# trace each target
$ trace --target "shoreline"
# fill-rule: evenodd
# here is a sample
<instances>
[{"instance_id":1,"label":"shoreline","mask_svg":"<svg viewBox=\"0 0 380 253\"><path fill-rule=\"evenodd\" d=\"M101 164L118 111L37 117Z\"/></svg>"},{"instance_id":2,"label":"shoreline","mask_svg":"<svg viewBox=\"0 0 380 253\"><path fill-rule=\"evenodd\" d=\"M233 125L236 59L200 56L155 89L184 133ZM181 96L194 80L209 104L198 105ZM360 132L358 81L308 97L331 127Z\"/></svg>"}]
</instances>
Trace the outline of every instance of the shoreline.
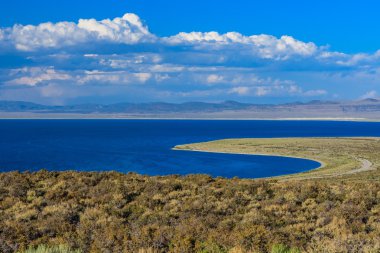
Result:
<instances>
[{"instance_id":1,"label":"shoreline","mask_svg":"<svg viewBox=\"0 0 380 253\"><path fill-rule=\"evenodd\" d=\"M300 117L292 118L222 118L200 118L178 117L1 117L0 115L0 120L188 120L211 121L246 121L328 121L351 122L371 122L376 123L380 122L380 119L360 118L346 118L322 117L304 118Z\"/></svg>"}]
</instances>

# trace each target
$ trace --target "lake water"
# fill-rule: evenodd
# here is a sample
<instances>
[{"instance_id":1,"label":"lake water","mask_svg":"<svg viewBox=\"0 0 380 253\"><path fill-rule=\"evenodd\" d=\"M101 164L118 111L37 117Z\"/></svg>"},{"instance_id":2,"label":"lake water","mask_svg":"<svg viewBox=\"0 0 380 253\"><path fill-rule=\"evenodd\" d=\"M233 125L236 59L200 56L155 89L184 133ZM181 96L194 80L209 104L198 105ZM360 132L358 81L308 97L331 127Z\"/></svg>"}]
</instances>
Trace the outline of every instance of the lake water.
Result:
<instances>
[{"instance_id":1,"label":"lake water","mask_svg":"<svg viewBox=\"0 0 380 253\"><path fill-rule=\"evenodd\" d=\"M358 122L304 121L291 121L203 120L0 120L0 171L21 170L37 170L43 168L50 170L65 170L70 169L86 171L95 171L116 170L122 172L134 172L151 175L184 174L202 173L214 176L250 178L255 178L295 173L319 167L319 163L310 160L267 156L221 154L170 150L174 145L228 138L257 137L320 137L343 136L380 136L380 123Z\"/></svg>"}]
</instances>

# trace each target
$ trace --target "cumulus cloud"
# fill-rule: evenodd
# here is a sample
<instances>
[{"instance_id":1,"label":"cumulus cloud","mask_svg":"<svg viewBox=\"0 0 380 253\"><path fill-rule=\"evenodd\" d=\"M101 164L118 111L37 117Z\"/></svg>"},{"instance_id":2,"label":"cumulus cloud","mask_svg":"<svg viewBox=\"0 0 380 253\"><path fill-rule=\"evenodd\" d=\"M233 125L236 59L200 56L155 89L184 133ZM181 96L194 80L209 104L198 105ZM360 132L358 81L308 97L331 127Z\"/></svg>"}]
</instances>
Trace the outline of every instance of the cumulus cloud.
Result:
<instances>
[{"instance_id":1,"label":"cumulus cloud","mask_svg":"<svg viewBox=\"0 0 380 253\"><path fill-rule=\"evenodd\" d=\"M88 32L92 35L98 40L103 40L115 42L128 44L132 44L142 42L150 41L155 38L149 31L147 27L143 25L140 19L137 15L131 13L127 13L123 17L112 19L114 20L107 19L100 21L93 19L80 19L78 24L78 28Z\"/></svg>"},{"instance_id":2,"label":"cumulus cloud","mask_svg":"<svg viewBox=\"0 0 380 253\"><path fill-rule=\"evenodd\" d=\"M307 43L297 40L290 36L283 36L280 38L268 35L259 35L245 36L236 32L231 32L223 34L220 34L216 32L196 32L186 33L182 32L170 37L164 38L165 41L171 44L189 44L208 47L223 49L228 46L237 45L246 46L244 47L250 54L269 59L281 59L283 60L295 55L302 56L311 56L317 52L318 48L314 43Z\"/></svg>"},{"instance_id":3,"label":"cumulus cloud","mask_svg":"<svg viewBox=\"0 0 380 253\"><path fill-rule=\"evenodd\" d=\"M53 23L49 22L40 24L36 26L32 25L18 25L0 30L0 40L5 44L9 44L13 46L18 50L23 51L35 51L39 49L60 48L81 45L86 43L105 42L128 44L134 44L142 42L146 42L155 40L155 36L150 33L147 27L143 24L138 16L134 14L128 13L120 18L116 18L112 20L108 19L98 21L94 19L80 19L78 23L70 22L63 22Z\"/></svg>"}]
</instances>

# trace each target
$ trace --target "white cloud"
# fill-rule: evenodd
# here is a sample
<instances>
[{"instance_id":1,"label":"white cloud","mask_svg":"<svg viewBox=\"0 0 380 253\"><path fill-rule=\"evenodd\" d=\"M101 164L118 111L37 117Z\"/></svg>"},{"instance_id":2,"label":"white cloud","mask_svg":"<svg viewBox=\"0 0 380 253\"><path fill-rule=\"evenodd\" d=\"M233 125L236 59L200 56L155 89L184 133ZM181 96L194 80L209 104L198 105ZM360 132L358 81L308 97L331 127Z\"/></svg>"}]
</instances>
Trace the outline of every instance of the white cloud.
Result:
<instances>
[{"instance_id":1,"label":"white cloud","mask_svg":"<svg viewBox=\"0 0 380 253\"><path fill-rule=\"evenodd\" d=\"M215 74L211 74L207 76L207 83L211 84L223 82L224 79L223 76Z\"/></svg>"},{"instance_id":2,"label":"white cloud","mask_svg":"<svg viewBox=\"0 0 380 253\"><path fill-rule=\"evenodd\" d=\"M113 85L136 84L140 84L145 83L153 77L151 73L145 72L112 71L102 71L98 70L86 71L77 71L73 73L55 70L53 67L34 67L30 68L13 69L9 74L12 79L5 82L6 85L29 86L35 86L40 85L49 86L44 89L41 89L45 94L52 93L54 87L55 92L58 90L59 82L62 86L66 85L63 82L80 85L91 84L109 84Z\"/></svg>"},{"instance_id":3,"label":"white cloud","mask_svg":"<svg viewBox=\"0 0 380 253\"><path fill-rule=\"evenodd\" d=\"M336 62L338 65L347 66L354 66L358 64L371 58L368 54L358 53L360 54L355 54L351 56L345 57L336 61Z\"/></svg>"},{"instance_id":4,"label":"white cloud","mask_svg":"<svg viewBox=\"0 0 380 253\"><path fill-rule=\"evenodd\" d=\"M140 66L152 64L161 65L159 64L162 60L161 56L159 54L151 53L143 53L137 54L131 53L133 54L123 54L117 55L119 54L107 55L99 55L93 56L91 57L99 61L100 65L109 67L113 69L125 69L127 68Z\"/></svg>"},{"instance_id":5,"label":"white cloud","mask_svg":"<svg viewBox=\"0 0 380 253\"><path fill-rule=\"evenodd\" d=\"M82 74L76 77L76 81L80 84L108 84L115 85L136 84L141 84L146 82L152 78L152 74L143 72L139 73L133 73L126 71L101 71L96 70L92 71L86 71Z\"/></svg>"},{"instance_id":6,"label":"white cloud","mask_svg":"<svg viewBox=\"0 0 380 253\"><path fill-rule=\"evenodd\" d=\"M86 31L79 29L74 23L66 22L62 22L54 24L49 22L50 23L43 23L37 26L29 25L24 26L20 25L15 25L13 28L5 30L5 37L8 37L10 41L14 44L15 48L21 51L33 51L40 48L55 48L75 45L78 43L83 43L87 40L88 34Z\"/></svg>"},{"instance_id":7,"label":"white cloud","mask_svg":"<svg viewBox=\"0 0 380 253\"><path fill-rule=\"evenodd\" d=\"M228 92L231 94L248 95L252 94L258 97L271 96L292 96L294 95L302 97L308 97L319 96L327 94L327 91L323 90L310 90L305 92L304 93L300 87L294 84L288 85L284 84L287 82L282 81L282 84L278 83L281 81L276 80L277 84L273 85L261 86L255 86L251 87L243 86L234 87Z\"/></svg>"},{"instance_id":8,"label":"white cloud","mask_svg":"<svg viewBox=\"0 0 380 253\"><path fill-rule=\"evenodd\" d=\"M234 94L242 95L246 95L250 92L250 88L248 87L236 87L232 88L229 92L229 93Z\"/></svg>"},{"instance_id":9,"label":"white cloud","mask_svg":"<svg viewBox=\"0 0 380 253\"><path fill-rule=\"evenodd\" d=\"M169 37L165 38L165 40L169 43L177 44L186 43L200 43L204 42L217 43L225 44L234 43L246 43L248 42L247 37L245 37L238 33L232 32L231 32L224 34L219 34L218 32L212 31L214 32L189 32L191 33L180 32L179 34Z\"/></svg>"},{"instance_id":10,"label":"white cloud","mask_svg":"<svg viewBox=\"0 0 380 253\"><path fill-rule=\"evenodd\" d=\"M93 19L80 19L77 26L78 28L88 32L92 35L98 40L103 40L127 44L131 44L148 41L154 38L154 37L149 31L147 27L143 25L140 19L137 15L131 13L128 13L123 16L124 17L112 19L114 20L107 19L100 21Z\"/></svg>"},{"instance_id":11,"label":"white cloud","mask_svg":"<svg viewBox=\"0 0 380 253\"><path fill-rule=\"evenodd\" d=\"M167 80L170 80L170 76L167 74L155 74L154 77L155 80L159 83L163 82Z\"/></svg>"},{"instance_id":12,"label":"white cloud","mask_svg":"<svg viewBox=\"0 0 380 253\"><path fill-rule=\"evenodd\" d=\"M158 65L154 65L148 69L152 72L180 72L185 70L186 68L183 66L168 64L156 64Z\"/></svg>"},{"instance_id":13,"label":"white cloud","mask_svg":"<svg viewBox=\"0 0 380 253\"><path fill-rule=\"evenodd\" d=\"M82 56L86 57L91 58L96 58L100 55L96 54L85 54Z\"/></svg>"},{"instance_id":14,"label":"white cloud","mask_svg":"<svg viewBox=\"0 0 380 253\"><path fill-rule=\"evenodd\" d=\"M303 93L304 96L311 96L309 97L317 96L326 95L328 92L325 90L320 89L318 90L309 90Z\"/></svg>"},{"instance_id":15,"label":"white cloud","mask_svg":"<svg viewBox=\"0 0 380 253\"><path fill-rule=\"evenodd\" d=\"M270 81L272 82L267 82L266 85L244 86L239 86L231 88L229 91L230 94L247 95L253 95L258 97L271 96L281 96L298 95L302 96L303 95L302 90L301 88L294 84L288 84L287 80L283 81L276 79L278 80Z\"/></svg>"},{"instance_id":16,"label":"white cloud","mask_svg":"<svg viewBox=\"0 0 380 253\"><path fill-rule=\"evenodd\" d=\"M314 43L307 43L297 40L290 36L282 36L280 39L270 35L259 35L245 36L236 32L231 32L223 34L220 34L216 32L207 32L203 33L199 32L193 32L187 33L181 32L179 34L162 39L171 44L191 44L199 45L206 47L225 49L223 46L238 45L243 45L245 50L252 54L262 58L282 60L285 60L294 55L303 56L311 56L317 52L318 48Z\"/></svg>"},{"instance_id":17,"label":"white cloud","mask_svg":"<svg viewBox=\"0 0 380 253\"><path fill-rule=\"evenodd\" d=\"M152 74L148 73L135 73L134 76L142 83L144 83L149 80L152 76Z\"/></svg>"},{"instance_id":18,"label":"white cloud","mask_svg":"<svg viewBox=\"0 0 380 253\"><path fill-rule=\"evenodd\" d=\"M271 87L257 87L255 90L255 95L258 96L264 96L270 94L272 91Z\"/></svg>"},{"instance_id":19,"label":"white cloud","mask_svg":"<svg viewBox=\"0 0 380 253\"><path fill-rule=\"evenodd\" d=\"M360 99L364 99L375 98L378 96L377 92L375 90L372 90L365 93L365 94L360 97Z\"/></svg>"},{"instance_id":20,"label":"white cloud","mask_svg":"<svg viewBox=\"0 0 380 253\"><path fill-rule=\"evenodd\" d=\"M34 86L44 82L49 81L67 80L71 79L71 76L65 73L61 73L56 71L54 68L50 67L46 68L47 67L31 67L33 68L28 68L16 69L12 71L10 75L13 76L20 76L18 77L6 82L5 83L9 85L21 85Z\"/></svg>"},{"instance_id":21,"label":"white cloud","mask_svg":"<svg viewBox=\"0 0 380 253\"><path fill-rule=\"evenodd\" d=\"M86 43L107 42L127 44L133 44L155 40L155 36L151 34L146 26L144 26L138 16L134 14L128 13L120 18L116 18L112 20L108 19L98 21L94 19L80 19L77 25L75 22L42 23L36 26L32 25L16 25L11 28L2 29L0 33L0 39L5 43L9 43L14 46L17 50L24 51L35 51L39 49L50 48L61 48Z\"/></svg>"}]
</instances>

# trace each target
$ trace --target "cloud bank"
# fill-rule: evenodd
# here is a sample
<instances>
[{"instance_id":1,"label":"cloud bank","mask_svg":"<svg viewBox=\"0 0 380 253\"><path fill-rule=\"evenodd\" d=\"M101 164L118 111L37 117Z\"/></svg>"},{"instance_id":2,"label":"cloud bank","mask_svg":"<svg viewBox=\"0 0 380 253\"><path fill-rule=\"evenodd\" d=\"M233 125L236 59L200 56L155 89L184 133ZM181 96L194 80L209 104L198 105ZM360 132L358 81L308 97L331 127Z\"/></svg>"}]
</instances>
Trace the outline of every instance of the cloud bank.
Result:
<instances>
[{"instance_id":1,"label":"cloud bank","mask_svg":"<svg viewBox=\"0 0 380 253\"><path fill-rule=\"evenodd\" d=\"M264 34L247 36L237 32L230 32L223 34L214 31L208 32L181 32L172 36L160 37L150 32L147 25L135 14L128 13L121 17L101 20L91 19L81 19L77 22L42 23L38 25L16 25L0 29L0 99L54 103L135 101L173 101L177 102L193 100L214 101L233 99L254 102L270 102L312 99L348 99L377 96L379 88L380 52L371 53L348 54L341 52L330 51L329 47L317 45L312 42L304 42L287 35L279 37Z\"/></svg>"}]
</instances>

